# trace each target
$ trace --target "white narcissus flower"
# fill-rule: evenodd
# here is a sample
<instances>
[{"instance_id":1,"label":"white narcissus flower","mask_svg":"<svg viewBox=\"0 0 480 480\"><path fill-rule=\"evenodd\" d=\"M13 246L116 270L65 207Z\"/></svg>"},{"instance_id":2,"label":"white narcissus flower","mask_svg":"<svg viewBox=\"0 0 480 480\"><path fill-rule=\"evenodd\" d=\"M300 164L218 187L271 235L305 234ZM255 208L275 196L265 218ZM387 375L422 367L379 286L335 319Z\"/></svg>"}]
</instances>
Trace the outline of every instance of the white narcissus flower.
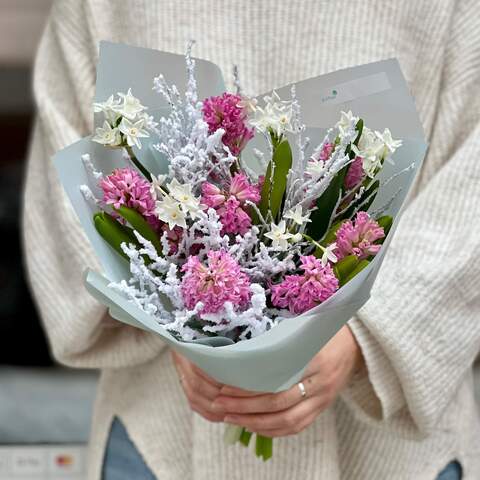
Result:
<instances>
[{"instance_id":1,"label":"white narcissus flower","mask_svg":"<svg viewBox=\"0 0 480 480\"><path fill-rule=\"evenodd\" d=\"M293 113L291 101L282 101L278 94L274 91L271 96L265 96L264 99L266 103L264 108L258 107L255 108L255 114L254 118L250 120L250 124L258 130L264 132L268 131L269 129L273 130L278 137L287 132L292 132L292 127L291 122Z\"/></svg>"},{"instance_id":2,"label":"white narcissus flower","mask_svg":"<svg viewBox=\"0 0 480 480\"><path fill-rule=\"evenodd\" d=\"M180 203L168 195L165 195L161 201L157 201L156 204L155 212L160 220L168 224L170 229L172 229L176 226L179 226L183 228L187 228L186 221L186 214L181 210Z\"/></svg>"},{"instance_id":3,"label":"white narcissus flower","mask_svg":"<svg viewBox=\"0 0 480 480\"><path fill-rule=\"evenodd\" d=\"M302 215L302 209L301 205L297 205L294 210L291 209L286 212L283 217L287 219L291 219L292 220L297 224L301 226L305 223L312 222L309 218L309 213L305 216Z\"/></svg>"},{"instance_id":4,"label":"white narcissus flower","mask_svg":"<svg viewBox=\"0 0 480 480\"><path fill-rule=\"evenodd\" d=\"M129 146L136 146L137 148L141 148L141 144L138 138L143 138L150 137L148 133L144 128L144 121L143 119L133 122L124 117L120 123L119 128L120 132L125 136L126 141Z\"/></svg>"},{"instance_id":5,"label":"white narcissus flower","mask_svg":"<svg viewBox=\"0 0 480 480\"><path fill-rule=\"evenodd\" d=\"M120 100L115 100L112 94L105 102L97 102L93 104L93 108L95 113L103 112L106 120L111 124L115 124L119 117L119 115L116 110L116 109L120 103Z\"/></svg>"},{"instance_id":6,"label":"white narcissus flower","mask_svg":"<svg viewBox=\"0 0 480 480\"><path fill-rule=\"evenodd\" d=\"M342 111L341 112L341 117L339 121L336 125L340 132L340 135L344 136L347 130L348 130L359 121L359 117L354 116L351 111L346 112Z\"/></svg>"},{"instance_id":7,"label":"white narcissus flower","mask_svg":"<svg viewBox=\"0 0 480 480\"><path fill-rule=\"evenodd\" d=\"M321 247L323 251L323 256L322 254L321 260L322 266L325 267L330 260L333 263L337 263L338 259L334 252L337 247L336 243L332 243L326 247Z\"/></svg>"},{"instance_id":8,"label":"white narcissus flower","mask_svg":"<svg viewBox=\"0 0 480 480\"><path fill-rule=\"evenodd\" d=\"M383 158L388 159L402 144L402 140L394 140L389 129L385 127L383 134L375 130L375 134L377 138L381 143L383 148L379 148L379 155Z\"/></svg>"},{"instance_id":9,"label":"white narcissus flower","mask_svg":"<svg viewBox=\"0 0 480 480\"><path fill-rule=\"evenodd\" d=\"M165 191L162 189L162 185L163 185L167 177L167 175L160 175L156 176L152 174L151 175L151 181L150 192L152 196L155 200L159 200L160 199L165 195Z\"/></svg>"},{"instance_id":10,"label":"white narcissus flower","mask_svg":"<svg viewBox=\"0 0 480 480\"><path fill-rule=\"evenodd\" d=\"M263 234L268 238L272 240L272 247L280 250L284 250L288 249L289 245L288 241L294 236L290 233L286 232L286 223L284 219L277 225L272 222L270 232Z\"/></svg>"},{"instance_id":11,"label":"white narcissus flower","mask_svg":"<svg viewBox=\"0 0 480 480\"><path fill-rule=\"evenodd\" d=\"M377 170L381 165L382 158L381 154L384 147L383 142L379 140L375 133L367 127L364 127L357 146L352 145L352 149L355 154L363 159L363 169L368 177L373 178Z\"/></svg>"},{"instance_id":12,"label":"white narcissus flower","mask_svg":"<svg viewBox=\"0 0 480 480\"><path fill-rule=\"evenodd\" d=\"M300 242L303 238L303 235L300 233L296 233L291 237L291 241L295 243L296 243Z\"/></svg>"},{"instance_id":13,"label":"white narcissus flower","mask_svg":"<svg viewBox=\"0 0 480 480\"><path fill-rule=\"evenodd\" d=\"M180 184L175 177L167 186L168 191L171 196L180 203L182 209L185 213L189 213L193 220L195 219L201 209L200 200L196 198L193 194L191 190L192 186L189 184Z\"/></svg>"},{"instance_id":14,"label":"white narcissus flower","mask_svg":"<svg viewBox=\"0 0 480 480\"><path fill-rule=\"evenodd\" d=\"M106 121L104 121L103 127L98 127L95 132L95 135L92 140L103 145L112 147L121 145L121 138L120 133L118 128L112 128L110 124Z\"/></svg>"},{"instance_id":15,"label":"white narcissus flower","mask_svg":"<svg viewBox=\"0 0 480 480\"><path fill-rule=\"evenodd\" d=\"M141 104L139 99L132 95L130 88L127 93L118 92L118 96L124 101L118 104L114 109L123 116L132 121L141 113L148 108Z\"/></svg>"}]
</instances>

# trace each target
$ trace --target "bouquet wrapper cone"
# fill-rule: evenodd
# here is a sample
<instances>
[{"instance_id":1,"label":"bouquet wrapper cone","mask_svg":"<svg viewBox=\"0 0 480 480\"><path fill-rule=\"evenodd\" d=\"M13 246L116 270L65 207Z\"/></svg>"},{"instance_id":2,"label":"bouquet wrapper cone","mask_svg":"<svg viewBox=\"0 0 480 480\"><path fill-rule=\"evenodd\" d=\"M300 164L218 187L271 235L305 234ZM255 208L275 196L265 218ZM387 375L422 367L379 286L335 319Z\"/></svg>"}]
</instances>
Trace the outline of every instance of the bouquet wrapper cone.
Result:
<instances>
[{"instance_id":1,"label":"bouquet wrapper cone","mask_svg":"<svg viewBox=\"0 0 480 480\"><path fill-rule=\"evenodd\" d=\"M325 302L302 315L285 319L269 331L257 337L234 344L225 337L213 337L192 342L178 341L155 319L109 287L110 283L129 278L128 264L97 234L92 218L94 211L84 198L79 188L83 183L91 186L81 156L89 153L96 168L106 174L126 164L120 151L107 149L85 138L59 152L54 158L54 163L68 197L103 267L103 273L87 270L84 283L90 294L107 307L112 317L119 321L160 336L168 346L185 356L212 377L223 383L254 391L282 391L299 381L308 362L368 300L372 286L399 221L402 207L423 160L427 146L415 106L397 60L391 59L346 69L302 81L296 83L296 94L302 107L302 119L308 127L306 133L314 147L322 140L327 128L337 123L341 110L351 110L363 119L370 128L381 130L387 125L394 137L403 139L403 145L393 156L394 164L386 163L380 175L381 187L369 211L388 205L383 214L394 216L394 223L380 252L369 265ZM95 101L103 101L112 94L130 89L149 108L148 112L157 117L168 113L168 107L160 95L152 91L152 79L162 72L169 83L175 83L181 92L186 82L185 56L125 45L101 42ZM195 58L199 99L225 92L225 85L219 67L209 62ZM155 174L167 172L167 160L152 148L156 138L149 138L135 154ZM263 138L255 138L242 154L251 167L259 170L248 150L262 145ZM289 98L291 85L276 90L284 98ZM100 119L96 118L94 123L98 126Z\"/></svg>"}]
</instances>

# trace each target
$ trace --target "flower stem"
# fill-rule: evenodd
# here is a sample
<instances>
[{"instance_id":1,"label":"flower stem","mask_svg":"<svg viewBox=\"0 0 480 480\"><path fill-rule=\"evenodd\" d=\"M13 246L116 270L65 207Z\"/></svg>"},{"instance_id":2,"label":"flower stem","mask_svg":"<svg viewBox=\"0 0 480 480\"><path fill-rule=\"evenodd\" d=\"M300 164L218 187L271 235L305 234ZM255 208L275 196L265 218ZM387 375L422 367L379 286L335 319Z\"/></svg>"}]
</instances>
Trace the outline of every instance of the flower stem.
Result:
<instances>
[{"instance_id":1,"label":"flower stem","mask_svg":"<svg viewBox=\"0 0 480 480\"><path fill-rule=\"evenodd\" d=\"M243 432L243 427L235 425L227 424L225 429L224 436L224 443L228 445L232 445L239 441L241 436Z\"/></svg>"},{"instance_id":2,"label":"flower stem","mask_svg":"<svg viewBox=\"0 0 480 480\"><path fill-rule=\"evenodd\" d=\"M272 457L273 453L273 439L269 437L265 437L261 435L257 434L256 439L255 452L257 456L263 458L264 461L266 461Z\"/></svg>"},{"instance_id":3,"label":"flower stem","mask_svg":"<svg viewBox=\"0 0 480 480\"><path fill-rule=\"evenodd\" d=\"M145 168L137 158L133 151L132 147L126 144L125 149L129 157L132 162L145 177L150 181L151 179L151 175L149 171Z\"/></svg>"}]
</instances>

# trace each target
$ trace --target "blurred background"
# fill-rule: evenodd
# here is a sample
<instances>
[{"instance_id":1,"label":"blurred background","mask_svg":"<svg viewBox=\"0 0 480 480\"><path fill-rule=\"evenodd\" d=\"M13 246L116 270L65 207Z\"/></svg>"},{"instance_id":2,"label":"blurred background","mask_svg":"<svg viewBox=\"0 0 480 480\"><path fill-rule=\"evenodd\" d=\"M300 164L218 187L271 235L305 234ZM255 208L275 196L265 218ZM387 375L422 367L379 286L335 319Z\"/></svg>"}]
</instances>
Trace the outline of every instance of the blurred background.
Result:
<instances>
[{"instance_id":1,"label":"blurred background","mask_svg":"<svg viewBox=\"0 0 480 480\"><path fill-rule=\"evenodd\" d=\"M55 365L49 353L46 339L26 282L20 240L20 227L23 175L28 150L30 130L34 116L34 106L31 88L32 70L35 53L50 9L51 0L0 0L0 131L5 141L0 158L0 226L3 251L10 253L0 257L0 480L16 480L83 479L85 446L88 436L97 373L69 370Z\"/></svg>"}]
</instances>

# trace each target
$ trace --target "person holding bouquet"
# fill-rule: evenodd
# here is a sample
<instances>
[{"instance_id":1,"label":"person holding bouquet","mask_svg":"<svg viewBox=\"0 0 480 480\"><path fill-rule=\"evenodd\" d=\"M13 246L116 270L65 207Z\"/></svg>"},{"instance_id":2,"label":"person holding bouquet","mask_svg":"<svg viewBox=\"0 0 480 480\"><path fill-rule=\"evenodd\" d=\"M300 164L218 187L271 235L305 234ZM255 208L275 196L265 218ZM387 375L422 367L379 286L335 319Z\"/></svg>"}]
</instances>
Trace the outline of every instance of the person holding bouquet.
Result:
<instances>
[{"instance_id":1,"label":"person holding bouquet","mask_svg":"<svg viewBox=\"0 0 480 480\"><path fill-rule=\"evenodd\" d=\"M38 109L27 175L24 211L25 248L30 281L56 357L69 366L102 369L91 442L89 479L206 478L339 479L473 479L480 475L480 463L477 442L480 426L473 394L472 365L480 349L479 298L477 285L480 275L476 254L480 240L474 224L478 220L479 132L480 103L475 88L480 79L479 14L474 1L445 0L442 10L426 0L386 5L376 1L352 2L231 2L185 1L176 3L139 0L115 4L101 0L80 2L65 0L56 2L37 56L34 87ZM198 41L197 54L226 68L236 60L245 79L244 86L249 92L258 92L347 66L397 56L413 91L430 144L427 157L368 303L311 361L301 382L278 394L258 394L218 383L177 353L172 355L160 340L144 332L112 322L104 308L85 293L81 272L95 260L77 221L67 203L51 163L52 154L92 130L91 106L95 82L96 46L103 39L180 52L190 36ZM223 421L277 440L275 458L263 464L243 449L225 447L220 439Z\"/></svg>"}]
</instances>

